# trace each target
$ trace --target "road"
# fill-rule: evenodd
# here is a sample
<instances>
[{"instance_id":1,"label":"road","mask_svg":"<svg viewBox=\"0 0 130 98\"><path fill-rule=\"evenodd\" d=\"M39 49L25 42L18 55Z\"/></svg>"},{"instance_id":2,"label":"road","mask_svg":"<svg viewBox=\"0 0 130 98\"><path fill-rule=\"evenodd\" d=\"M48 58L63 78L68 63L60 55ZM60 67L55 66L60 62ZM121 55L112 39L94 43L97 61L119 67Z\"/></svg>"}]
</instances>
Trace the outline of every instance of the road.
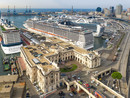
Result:
<instances>
[{"instance_id":1,"label":"road","mask_svg":"<svg viewBox=\"0 0 130 98\"><path fill-rule=\"evenodd\" d=\"M122 52L119 64L119 70L124 78L125 76L126 78L126 72L127 64L128 60L127 62L129 53L130 45L130 31L127 35L127 37L124 44L122 46ZM125 66L124 67L124 65L125 65Z\"/></svg>"},{"instance_id":2,"label":"road","mask_svg":"<svg viewBox=\"0 0 130 98\"><path fill-rule=\"evenodd\" d=\"M31 98L39 98L39 96L35 88L34 87L34 86L26 76L21 77L23 78L19 78L18 82L26 82L26 88L28 88L30 93Z\"/></svg>"}]
</instances>

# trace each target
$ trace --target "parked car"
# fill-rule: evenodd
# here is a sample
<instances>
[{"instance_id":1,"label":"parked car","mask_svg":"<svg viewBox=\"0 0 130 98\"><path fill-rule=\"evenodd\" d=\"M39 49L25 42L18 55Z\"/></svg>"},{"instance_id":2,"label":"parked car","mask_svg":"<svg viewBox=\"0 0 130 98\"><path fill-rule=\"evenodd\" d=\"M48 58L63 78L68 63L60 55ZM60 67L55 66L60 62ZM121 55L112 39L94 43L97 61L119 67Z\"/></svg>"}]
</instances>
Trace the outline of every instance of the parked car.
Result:
<instances>
[{"instance_id":1,"label":"parked car","mask_svg":"<svg viewBox=\"0 0 130 98\"><path fill-rule=\"evenodd\" d=\"M40 91L39 95L43 95L42 91L41 93Z\"/></svg>"},{"instance_id":2,"label":"parked car","mask_svg":"<svg viewBox=\"0 0 130 98\"><path fill-rule=\"evenodd\" d=\"M76 91L72 91L72 92L75 96L77 93Z\"/></svg>"},{"instance_id":3,"label":"parked car","mask_svg":"<svg viewBox=\"0 0 130 98\"><path fill-rule=\"evenodd\" d=\"M26 98L30 98L30 93L28 91L26 94Z\"/></svg>"},{"instance_id":4,"label":"parked car","mask_svg":"<svg viewBox=\"0 0 130 98\"><path fill-rule=\"evenodd\" d=\"M76 75L74 75L76 74L72 75L73 79Z\"/></svg>"},{"instance_id":5,"label":"parked car","mask_svg":"<svg viewBox=\"0 0 130 98\"><path fill-rule=\"evenodd\" d=\"M95 74L99 73L97 72L99 71L95 71Z\"/></svg>"},{"instance_id":6,"label":"parked car","mask_svg":"<svg viewBox=\"0 0 130 98\"><path fill-rule=\"evenodd\" d=\"M59 94L59 96L65 96L65 93L62 91L60 91Z\"/></svg>"},{"instance_id":7,"label":"parked car","mask_svg":"<svg viewBox=\"0 0 130 98\"><path fill-rule=\"evenodd\" d=\"M97 89L97 88L93 86L90 87L95 90Z\"/></svg>"},{"instance_id":8,"label":"parked car","mask_svg":"<svg viewBox=\"0 0 130 98\"><path fill-rule=\"evenodd\" d=\"M96 83L96 86L100 85L98 84L100 83Z\"/></svg>"},{"instance_id":9,"label":"parked car","mask_svg":"<svg viewBox=\"0 0 130 98\"><path fill-rule=\"evenodd\" d=\"M92 80L91 83L94 83L95 81L96 80Z\"/></svg>"},{"instance_id":10,"label":"parked car","mask_svg":"<svg viewBox=\"0 0 130 98\"><path fill-rule=\"evenodd\" d=\"M72 93L68 94L72 97L73 97L73 94Z\"/></svg>"},{"instance_id":11,"label":"parked car","mask_svg":"<svg viewBox=\"0 0 130 98\"><path fill-rule=\"evenodd\" d=\"M66 76L66 74L61 73L60 75L62 76Z\"/></svg>"},{"instance_id":12,"label":"parked car","mask_svg":"<svg viewBox=\"0 0 130 98\"><path fill-rule=\"evenodd\" d=\"M80 77L78 77L78 80L80 80Z\"/></svg>"}]
</instances>

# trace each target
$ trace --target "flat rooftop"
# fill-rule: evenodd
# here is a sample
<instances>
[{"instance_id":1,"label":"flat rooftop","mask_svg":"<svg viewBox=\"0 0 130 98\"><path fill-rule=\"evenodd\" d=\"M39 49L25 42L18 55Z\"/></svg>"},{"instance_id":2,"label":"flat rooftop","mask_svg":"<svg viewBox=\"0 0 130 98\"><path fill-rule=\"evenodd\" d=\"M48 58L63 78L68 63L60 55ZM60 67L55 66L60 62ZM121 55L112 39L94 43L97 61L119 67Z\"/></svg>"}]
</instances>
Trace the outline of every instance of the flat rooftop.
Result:
<instances>
[{"instance_id":1,"label":"flat rooftop","mask_svg":"<svg viewBox=\"0 0 130 98\"><path fill-rule=\"evenodd\" d=\"M26 55L32 66L37 66L41 67L46 73L49 70L54 70L56 69L47 58L48 57L53 55L57 55L57 53L61 52L74 51L78 52L84 55L94 54L95 56L95 52L91 51L88 51L82 48L80 48L72 44L66 42L57 38L53 37L48 37L48 39L47 37L48 41L41 43L43 44L37 45L29 45L25 47L23 45L22 49Z\"/></svg>"},{"instance_id":2,"label":"flat rooftop","mask_svg":"<svg viewBox=\"0 0 130 98\"><path fill-rule=\"evenodd\" d=\"M5 83L10 82L17 81L18 77L18 75L4 75L0 76L0 83Z\"/></svg>"},{"instance_id":3,"label":"flat rooftop","mask_svg":"<svg viewBox=\"0 0 130 98\"><path fill-rule=\"evenodd\" d=\"M13 91L12 97L15 98L24 98L22 97L24 92L25 87L25 83L23 82L21 83L15 83L13 87L14 93Z\"/></svg>"},{"instance_id":4,"label":"flat rooftop","mask_svg":"<svg viewBox=\"0 0 130 98\"><path fill-rule=\"evenodd\" d=\"M13 83L7 83L5 84L0 84L0 93L9 93L11 90L13 86Z\"/></svg>"},{"instance_id":5,"label":"flat rooftop","mask_svg":"<svg viewBox=\"0 0 130 98\"><path fill-rule=\"evenodd\" d=\"M32 66L32 67L35 66L36 66L41 69L45 72L47 72L51 70L56 70L57 68L50 63L45 57L45 55L53 55L54 53L49 51L48 52L46 48L43 48L46 50L42 50L40 49L44 47L38 45L34 46L36 45L30 45L27 47L22 47L22 48L28 59Z\"/></svg>"}]
</instances>

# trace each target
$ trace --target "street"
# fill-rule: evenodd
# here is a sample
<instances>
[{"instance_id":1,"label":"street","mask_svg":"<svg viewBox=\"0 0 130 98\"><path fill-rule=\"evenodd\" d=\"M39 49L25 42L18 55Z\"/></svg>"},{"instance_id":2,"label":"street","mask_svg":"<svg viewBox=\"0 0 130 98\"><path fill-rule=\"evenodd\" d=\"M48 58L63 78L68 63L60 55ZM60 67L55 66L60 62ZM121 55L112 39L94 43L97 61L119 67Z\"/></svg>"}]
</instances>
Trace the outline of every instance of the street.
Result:
<instances>
[{"instance_id":1,"label":"street","mask_svg":"<svg viewBox=\"0 0 130 98\"><path fill-rule=\"evenodd\" d=\"M26 82L26 89L28 89L30 94L31 98L39 98L39 96L35 88L34 87L34 86L26 76L22 76L22 78L19 78L18 82ZM26 98L26 94L25 97Z\"/></svg>"}]
</instances>

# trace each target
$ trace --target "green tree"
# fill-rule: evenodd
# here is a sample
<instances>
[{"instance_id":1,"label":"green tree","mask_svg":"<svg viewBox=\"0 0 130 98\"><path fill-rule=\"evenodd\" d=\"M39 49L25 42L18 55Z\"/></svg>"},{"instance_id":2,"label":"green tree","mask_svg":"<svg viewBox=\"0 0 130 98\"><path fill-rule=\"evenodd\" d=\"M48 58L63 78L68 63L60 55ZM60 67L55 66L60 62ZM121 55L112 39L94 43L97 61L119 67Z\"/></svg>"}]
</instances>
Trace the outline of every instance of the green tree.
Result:
<instances>
[{"instance_id":1,"label":"green tree","mask_svg":"<svg viewBox=\"0 0 130 98\"><path fill-rule=\"evenodd\" d=\"M122 77L121 73L117 72L113 72L111 75L113 79L118 79L119 81Z\"/></svg>"},{"instance_id":2,"label":"green tree","mask_svg":"<svg viewBox=\"0 0 130 98\"><path fill-rule=\"evenodd\" d=\"M118 81L119 83L119 81L122 77L121 73L119 72L113 72L111 75L112 78L118 80ZM118 82L116 85L116 88L118 84L119 86L119 84Z\"/></svg>"}]
</instances>

